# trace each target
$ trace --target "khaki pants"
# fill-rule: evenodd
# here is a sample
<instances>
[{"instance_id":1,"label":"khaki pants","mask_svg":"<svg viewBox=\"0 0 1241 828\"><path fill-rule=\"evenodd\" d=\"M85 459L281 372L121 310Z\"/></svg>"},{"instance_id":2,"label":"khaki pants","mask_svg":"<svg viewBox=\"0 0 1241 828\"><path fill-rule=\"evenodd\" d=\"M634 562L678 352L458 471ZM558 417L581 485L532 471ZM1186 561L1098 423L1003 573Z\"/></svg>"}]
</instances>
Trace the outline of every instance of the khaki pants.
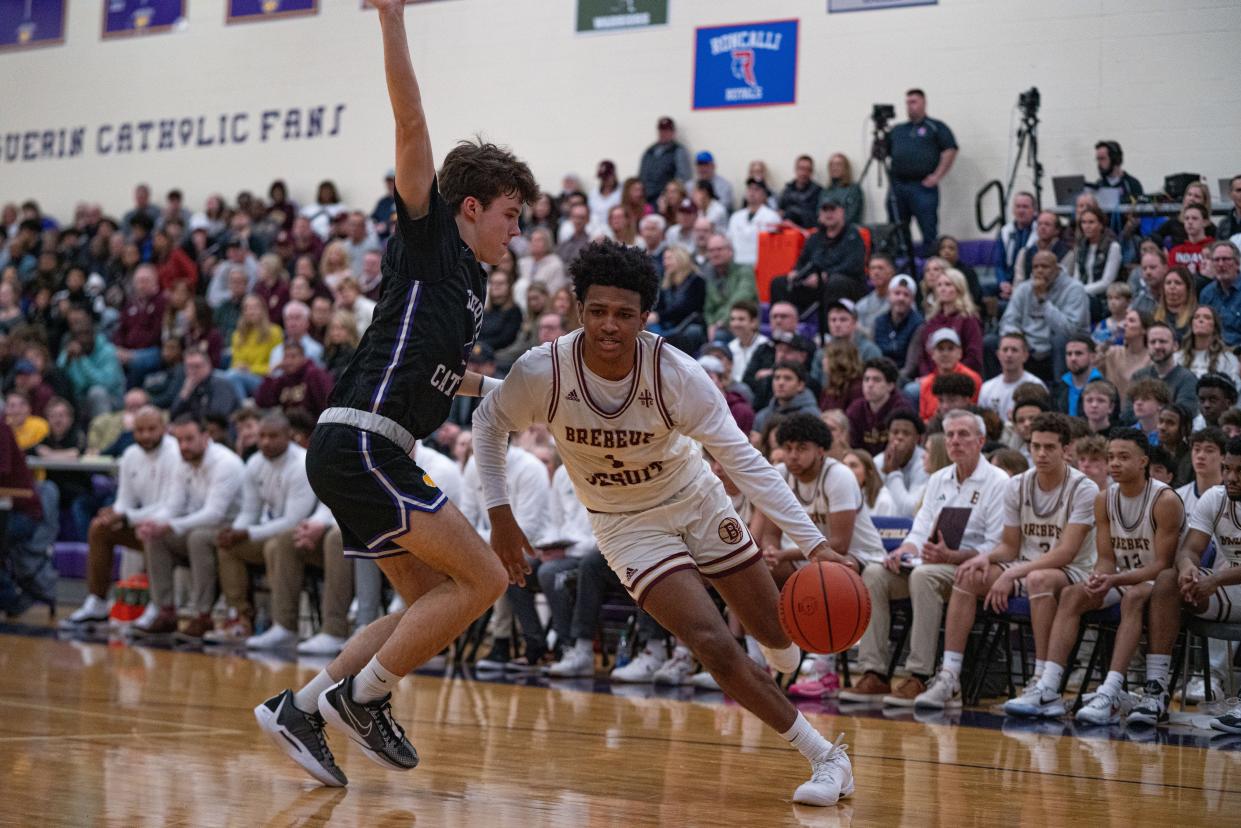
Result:
<instances>
[{"instance_id":1,"label":"khaki pants","mask_svg":"<svg viewBox=\"0 0 1241 828\"><path fill-rule=\"evenodd\" d=\"M116 529L97 518L91 522L88 532L87 584L89 593L100 598L106 598L112 582L112 572L114 564L114 548L118 545L137 550L143 550L143 542L137 538L132 527L127 525Z\"/></svg>"},{"instance_id":2,"label":"khaki pants","mask_svg":"<svg viewBox=\"0 0 1241 828\"><path fill-rule=\"evenodd\" d=\"M330 528L313 551L295 548L292 531L279 534L263 542L247 541L228 548L219 549L220 582L227 601L240 614L249 617L254 613L249 600L248 564L261 564L265 566L271 595L273 621L288 630L297 632L299 603L307 564L324 570L324 580L321 599L323 632L343 638L348 636L347 611L353 596L353 565L343 556L343 542L339 528Z\"/></svg>"},{"instance_id":3,"label":"khaki pants","mask_svg":"<svg viewBox=\"0 0 1241 828\"><path fill-rule=\"evenodd\" d=\"M176 563L188 561L191 572L191 605L194 612L201 615L210 613L216 596L217 570L215 539L220 527L206 527L191 530L185 535L168 534L145 545L151 600L158 608L174 607L174 571Z\"/></svg>"},{"instance_id":4,"label":"khaki pants","mask_svg":"<svg viewBox=\"0 0 1241 828\"><path fill-rule=\"evenodd\" d=\"M881 564L871 563L864 568L862 575L871 597L872 613L870 623L859 644L860 665L862 670L886 675L890 658L890 600L910 597L913 611L913 621L910 636L910 652L905 665L907 672L920 675L932 675L935 671L939 632L946 602L951 592L956 566L944 564L922 564L909 573L893 574Z\"/></svg>"}]
</instances>

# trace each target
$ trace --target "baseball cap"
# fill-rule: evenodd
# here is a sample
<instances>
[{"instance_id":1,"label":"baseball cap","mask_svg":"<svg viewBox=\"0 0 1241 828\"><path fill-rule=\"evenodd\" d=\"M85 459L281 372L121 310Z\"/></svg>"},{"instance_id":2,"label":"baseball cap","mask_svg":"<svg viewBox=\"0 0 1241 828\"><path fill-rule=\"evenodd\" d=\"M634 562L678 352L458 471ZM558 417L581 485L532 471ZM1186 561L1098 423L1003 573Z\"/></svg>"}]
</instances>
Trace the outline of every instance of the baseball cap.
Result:
<instances>
[{"instance_id":1,"label":"baseball cap","mask_svg":"<svg viewBox=\"0 0 1241 828\"><path fill-rule=\"evenodd\" d=\"M699 365L707 372L719 375L724 375L726 371L724 364L718 357L710 355L704 355L697 360Z\"/></svg>"},{"instance_id":2,"label":"baseball cap","mask_svg":"<svg viewBox=\"0 0 1241 828\"><path fill-rule=\"evenodd\" d=\"M701 164L714 163L714 158L712 153L708 151L700 151L696 156L695 160L697 164Z\"/></svg>"},{"instance_id":3,"label":"baseball cap","mask_svg":"<svg viewBox=\"0 0 1241 828\"><path fill-rule=\"evenodd\" d=\"M727 346L713 341L704 345L699 352L700 356L713 356L731 361L732 355Z\"/></svg>"},{"instance_id":4,"label":"baseball cap","mask_svg":"<svg viewBox=\"0 0 1241 828\"><path fill-rule=\"evenodd\" d=\"M678 205L678 211L684 213L697 213L698 211L696 206L690 198L684 198Z\"/></svg>"},{"instance_id":5,"label":"baseball cap","mask_svg":"<svg viewBox=\"0 0 1241 828\"><path fill-rule=\"evenodd\" d=\"M762 188L769 196L772 193L765 181L754 178L748 178L746 181L746 187L755 186Z\"/></svg>"},{"instance_id":6,"label":"baseball cap","mask_svg":"<svg viewBox=\"0 0 1241 828\"><path fill-rule=\"evenodd\" d=\"M840 298L828 304L828 310L840 308L846 311L856 319L858 316L855 303L846 298Z\"/></svg>"},{"instance_id":7,"label":"baseball cap","mask_svg":"<svg viewBox=\"0 0 1241 828\"><path fill-rule=\"evenodd\" d=\"M950 342L954 344L958 347L961 347L961 341L959 336L956 331L950 328L940 328L931 334L927 341L926 350L930 351L934 350L936 346L942 342Z\"/></svg>"},{"instance_id":8,"label":"baseball cap","mask_svg":"<svg viewBox=\"0 0 1241 828\"><path fill-rule=\"evenodd\" d=\"M916 294L917 290L916 284L912 277L907 274L902 273L893 277L889 284L889 290L894 286L903 286L911 292Z\"/></svg>"},{"instance_id":9,"label":"baseball cap","mask_svg":"<svg viewBox=\"0 0 1241 828\"><path fill-rule=\"evenodd\" d=\"M470 352L468 362L485 363L494 361L495 357L493 349L487 343L479 342L474 345Z\"/></svg>"},{"instance_id":10,"label":"baseball cap","mask_svg":"<svg viewBox=\"0 0 1241 828\"><path fill-rule=\"evenodd\" d=\"M831 192L825 192L821 197L819 203L819 209L842 208L845 206L843 198L838 194Z\"/></svg>"},{"instance_id":11,"label":"baseball cap","mask_svg":"<svg viewBox=\"0 0 1241 828\"><path fill-rule=\"evenodd\" d=\"M672 118L664 116L659 119L657 125L658 129L662 130L669 129L667 130L675 129L675 124Z\"/></svg>"},{"instance_id":12,"label":"baseball cap","mask_svg":"<svg viewBox=\"0 0 1241 828\"><path fill-rule=\"evenodd\" d=\"M788 331L775 331L771 337L774 342L784 344L796 349L804 353L813 354L815 350L815 346L811 341L797 333Z\"/></svg>"}]
</instances>

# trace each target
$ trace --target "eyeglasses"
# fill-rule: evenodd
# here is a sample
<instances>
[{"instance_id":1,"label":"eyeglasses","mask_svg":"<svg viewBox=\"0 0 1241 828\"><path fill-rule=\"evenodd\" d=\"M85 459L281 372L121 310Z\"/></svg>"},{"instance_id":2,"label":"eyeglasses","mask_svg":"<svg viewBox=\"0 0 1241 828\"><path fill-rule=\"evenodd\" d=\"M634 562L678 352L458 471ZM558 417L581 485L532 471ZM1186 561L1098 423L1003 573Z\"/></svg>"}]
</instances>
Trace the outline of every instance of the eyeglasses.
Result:
<instances>
[{"instance_id":1,"label":"eyeglasses","mask_svg":"<svg viewBox=\"0 0 1241 828\"><path fill-rule=\"evenodd\" d=\"M1215 256L1210 259L1214 263L1223 263L1236 262L1238 258L1231 256L1225 256L1221 257Z\"/></svg>"}]
</instances>

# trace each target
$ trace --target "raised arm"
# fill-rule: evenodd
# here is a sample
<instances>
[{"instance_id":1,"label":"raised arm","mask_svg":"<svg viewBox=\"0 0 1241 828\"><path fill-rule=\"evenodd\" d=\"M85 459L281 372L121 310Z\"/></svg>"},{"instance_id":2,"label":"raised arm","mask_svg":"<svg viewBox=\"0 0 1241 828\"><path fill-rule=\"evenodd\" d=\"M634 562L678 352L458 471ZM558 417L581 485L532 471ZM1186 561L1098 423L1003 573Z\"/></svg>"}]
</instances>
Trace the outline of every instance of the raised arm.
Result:
<instances>
[{"instance_id":1,"label":"raised arm","mask_svg":"<svg viewBox=\"0 0 1241 828\"><path fill-rule=\"evenodd\" d=\"M382 33L386 81L396 126L396 187L411 218L418 219L429 211L430 189L435 173L428 127L410 54L404 21L405 0L370 0L378 11Z\"/></svg>"}]
</instances>

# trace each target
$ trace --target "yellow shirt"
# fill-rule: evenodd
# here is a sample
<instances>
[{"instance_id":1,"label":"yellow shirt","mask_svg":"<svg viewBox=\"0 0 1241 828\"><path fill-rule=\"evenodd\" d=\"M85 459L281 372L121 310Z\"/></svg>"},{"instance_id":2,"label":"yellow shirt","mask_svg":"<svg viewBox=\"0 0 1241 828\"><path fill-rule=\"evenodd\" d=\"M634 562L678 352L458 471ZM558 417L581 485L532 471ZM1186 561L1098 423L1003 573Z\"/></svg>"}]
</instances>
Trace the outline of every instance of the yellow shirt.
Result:
<instances>
[{"instance_id":1,"label":"yellow shirt","mask_svg":"<svg viewBox=\"0 0 1241 828\"><path fill-rule=\"evenodd\" d=\"M231 365L234 369L244 365L252 373L259 376L267 376L269 369L269 360L271 352L283 342L283 334L279 326L271 325L267 339L261 340L255 333L243 339L240 331L234 331L232 338L232 358Z\"/></svg>"},{"instance_id":2,"label":"yellow shirt","mask_svg":"<svg viewBox=\"0 0 1241 828\"><path fill-rule=\"evenodd\" d=\"M13 428L14 435L19 448L24 452L37 445L50 433L49 423L43 418L33 415L28 417L21 426Z\"/></svg>"}]
</instances>

